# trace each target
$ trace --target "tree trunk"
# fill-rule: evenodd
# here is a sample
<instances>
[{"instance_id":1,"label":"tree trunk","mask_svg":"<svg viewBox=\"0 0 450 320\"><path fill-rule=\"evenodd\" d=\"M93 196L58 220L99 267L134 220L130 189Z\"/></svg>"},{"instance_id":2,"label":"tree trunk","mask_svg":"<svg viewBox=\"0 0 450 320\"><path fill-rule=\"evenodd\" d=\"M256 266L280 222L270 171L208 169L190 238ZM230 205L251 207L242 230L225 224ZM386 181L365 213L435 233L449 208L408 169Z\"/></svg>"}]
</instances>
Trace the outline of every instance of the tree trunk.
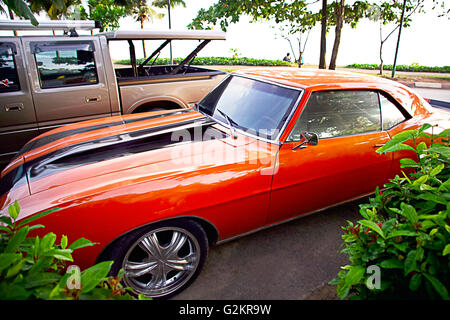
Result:
<instances>
[{"instance_id":1,"label":"tree trunk","mask_svg":"<svg viewBox=\"0 0 450 320\"><path fill-rule=\"evenodd\" d=\"M142 44L143 48L144 60L147 57L145 45L145 40L142 40ZM144 27L144 21L142 18L140 22L141 24L141 29L145 28Z\"/></svg>"},{"instance_id":2,"label":"tree trunk","mask_svg":"<svg viewBox=\"0 0 450 320\"><path fill-rule=\"evenodd\" d=\"M9 17L10 15L10 20L14 20L14 16L13 11L9 8L8 7ZM17 30L13 30L13 32L14 36L18 36L18 34Z\"/></svg>"},{"instance_id":3,"label":"tree trunk","mask_svg":"<svg viewBox=\"0 0 450 320\"><path fill-rule=\"evenodd\" d=\"M322 0L322 7L321 28L321 34L320 49L319 68L321 69L325 69L326 67L326 39L327 19L327 0Z\"/></svg>"},{"instance_id":4,"label":"tree trunk","mask_svg":"<svg viewBox=\"0 0 450 320\"><path fill-rule=\"evenodd\" d=\"M336 20L335 34L335 38L330 62L329 69L334 70L336 69L336 62L340 43L342 28L343 28L345 4L345 0L341 0L338 8Z\"/></svg>"},{"instance_id":5,"label":"tree trunk","mask_svg":"<svg viewBox=\"0 0 450 320\"><path fill-rule=\"evenodd\" d=\"M380 57L379 73L381 76L383 73L384 63L382 53L384 42L381 42L380 44L379 59Z\"/></svg>"}]
</instances>

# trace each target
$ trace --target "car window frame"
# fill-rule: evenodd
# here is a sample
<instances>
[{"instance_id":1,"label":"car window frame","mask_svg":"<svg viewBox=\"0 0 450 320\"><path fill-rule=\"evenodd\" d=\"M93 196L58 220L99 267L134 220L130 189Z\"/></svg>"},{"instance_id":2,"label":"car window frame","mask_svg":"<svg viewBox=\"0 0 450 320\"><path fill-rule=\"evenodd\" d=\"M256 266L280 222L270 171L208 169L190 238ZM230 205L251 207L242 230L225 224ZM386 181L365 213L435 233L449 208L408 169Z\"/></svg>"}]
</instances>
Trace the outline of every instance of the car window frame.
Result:
<instances>
[{"instance_id":1,"label":"car window frame","mask_svg":"<svg viewBox=\"0 0 450 320\"><path fill-rule=\"evenodd\" d=\"M100 79L100 75L97 64L97 60L95 54L96 48L93 40L76 40L74 41L53 41L47 42L39 41L33 42L35 41L30 42L30 51L33 57L36 68L37 78L39 82L39 90L57 89L61 89L73 87L78 87L93 86L97 85L101 83ZM46 48L47 44L52 47L56 46L60 46L64 51L64 47L77 46L88 46L89 50L85 50L92 53L96 76L96 83L78 83L74 84L62 85L49 86L43 87L42 83L43 84L36 55L41 52L53 52L53 50L45 50L39 51L38 49L42 48Z\"/></svg>"},{"instance_id":2,"label":"car window frame","mask_svg":"<svg viewBox=\"0 0 450 320\"><path fill-rule=\"evenodd\" d=\"M4 91L0 91L0 94L2 94L14 92L18 92L22 91L22 86L21 81L19 75L18 65L16 59L17 52L18 48L14 42L6 41L5 41L1 43L3 43L5 47L9 47L11 51L12 60L16 77L18 82L17 87L16 89Z\"/></svg>"},{"instance_id":3,"label":"car window frame","mask_svg":"<svg viewBox=\"0 0 450 320\"><path fill-rule=\"evenodd\" d=\"M221 81L202 99L204 99L216 88L223 84L224 82L229 81L229 78L233 76L245 78L251 80L258 81L277 86L298 91L299 91L299 96L293 104L293 106L289 114L281 127L279 132L277 136L272 139L265 138L234 127L235 131L241 134L266 142L277 145L281 145L282 143L281 138L286 129L286 128L291 121L301 102L305 93L305 89L299 87L286 85L273 81L267 79L263 79L258 77L254 77L244 74L239 74L231 73ZM229 127L228 123L220 120L221 119L214 118L210 115L202 111L197 108L197 112L198 111L210 118L214 121L219 123L223 126L228 128Z\"/></svg>"},{"instance_id":4,"label":"car window frame","mask_svg":"<svg viewBox=\"0 0 450 320\"><path fill-rule=\"evenodd\" d=\"M397 126L412 118L411 114L394 98L386 92L381 90L378 90L378 97L380 109L381 119L381 131L387 131L391 130ZM404 120L386 129L383 129L383 113L381 107L381 95L382 95L397 108L404 117Z\"/></svg>"},{"instance_id":5,"label":"car window frame","mask_svg":"<svg viewBox=\"0 0 450 320\"><path fill-rule=\"evenodd\" d=\"M360 135L377 133L378 132L383 132L382 125L381 103L380 102L380 90L371 88L341 88L339 89L331 89L319 90L311 91L311 93L308 97L308 99L305 104L300 114L296 120L292 128L286 137L285 142L286 143L300 142L303 140L289 140L289 136L290 136L295 127L296 122L300 119L306 109L307 105L312 93L319 92L342 91L364 91L375 92L377 95L378 107L380 118L380 126L379 130L375 131L359 133L345 135L329 137L320 138L320 140L329 139L342 138Z\"/></svg>"}]
</instances>

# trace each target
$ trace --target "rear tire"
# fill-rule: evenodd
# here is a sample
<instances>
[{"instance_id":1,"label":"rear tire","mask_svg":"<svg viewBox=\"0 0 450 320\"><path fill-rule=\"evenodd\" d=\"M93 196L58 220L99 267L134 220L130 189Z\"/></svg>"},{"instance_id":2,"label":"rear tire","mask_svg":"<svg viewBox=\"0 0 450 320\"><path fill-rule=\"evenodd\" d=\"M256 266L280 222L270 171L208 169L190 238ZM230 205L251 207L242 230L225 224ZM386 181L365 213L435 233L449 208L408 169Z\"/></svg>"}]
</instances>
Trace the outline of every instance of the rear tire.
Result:
<instances>
[{"instance_id":1,"label":"rear tire","mask_svg":"<svg viewBox=\"0 0 450 320\"><path fill-rule=\"evenodd\" d=\"M203 267L208 253L208 242L206 234L198 223L187 219L157 223L153 225L130 232L114 242L113 246L102 256L102 260L115 260L109 275L117 275L122 267L125 271L123 281L125 286L131 288L135 295L141 294L153 298L167 298L177 294L190 285L198 275Z\"/></svg>"}]
</instances>

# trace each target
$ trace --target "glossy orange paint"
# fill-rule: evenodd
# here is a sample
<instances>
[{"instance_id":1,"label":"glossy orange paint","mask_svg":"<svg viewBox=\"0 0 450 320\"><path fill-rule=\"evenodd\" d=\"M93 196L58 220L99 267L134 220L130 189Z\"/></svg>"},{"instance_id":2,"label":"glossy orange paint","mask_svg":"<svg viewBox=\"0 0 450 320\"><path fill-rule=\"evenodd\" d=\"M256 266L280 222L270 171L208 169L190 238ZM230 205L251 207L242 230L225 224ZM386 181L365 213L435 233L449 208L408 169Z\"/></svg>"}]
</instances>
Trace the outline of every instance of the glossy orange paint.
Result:
<instances>
[{"instance_id":1,"label":"glossy orange paint","mask_svg":"<svg viewBox=\"0 0 450 320\"><path fill-rule=\"evenodd\" d=\"M375 145L383 144L399 131L420 127L425 121L448 129L449 113L431 110L427 102L402 85L382 79L350 73L286 68L238 71L239 75L261 79L303 89L301 100L277 143L266 141L238 132L236 140L231 137L194 143L186 143L93 163L53 173L12 189L0 198L2 211L16 199L22 207L20 218L24 218L51 208L61 209L38 220L47 227L41 233L52 231L59 235L66 234L72 242L82 236L99 244L81 250L75 255L77 264L83 267L93 264L102 250L120 236L140 227L164 220L188 217L207 223L217 231L219 241L227 239L370 193L398 171L398 156L393 154L381 155L375 153ZM391 130L322 140L315 146L292 150L298 142L284 143L313 90L369 89L382 91L392 96L411 114L411 118ZM50 143L28 152L14 161L3 171L2 176L27 162L73 144L119 133L130 133L139 129L180 123L186 120L200 119L204 116L192 110L192 112L115 126L73 135ZM45 134L47 135L117 120L144 118L150 114L143 114L97 120L70 125ZM214 128L228 134L229 128L214 123ZM165 112L151 113L156 116Z\"/></svg>"}]
</instances>

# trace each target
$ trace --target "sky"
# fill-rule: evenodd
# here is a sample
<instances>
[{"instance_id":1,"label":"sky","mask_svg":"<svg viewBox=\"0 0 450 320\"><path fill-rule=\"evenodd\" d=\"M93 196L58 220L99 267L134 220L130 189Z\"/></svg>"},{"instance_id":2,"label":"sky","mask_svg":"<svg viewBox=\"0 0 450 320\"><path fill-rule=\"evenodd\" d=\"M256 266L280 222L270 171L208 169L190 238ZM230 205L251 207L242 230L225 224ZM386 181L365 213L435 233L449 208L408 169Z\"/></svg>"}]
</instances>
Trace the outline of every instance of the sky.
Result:
<instances>
[{"instance_id":1,"label":"sky","mask_svg":"<svg viewBox=\"0 0 450 320\"><path fill-rule=\"evenodd\" d=\"M397 64L411 64L415 63L428 66L439 66L450 65L450 19L445 17L439 18L429 7L426 14L415 14L411 26L403 29L400 44ZM277 29L274 23L266 22L251 23L248 17L243 16L238 23L229 25L226 41L213 41L200 52L199 56L231 56L234 48L242 57L273 59L281 59L291 50L288 41L277 35ZM380 28L379 23L362 20L354 30L348 24L343 27L337 65L342 66L354 63L379 63L379 50ZM205 0L185 0L187 8L177 7L171 10L172 30L186 30L186 26L191 22L200 8L207 8L215 1ZM311 30L304 55L304 63L309 64L317 64L319 59L320 39L320 24ZM394 33L384 45L383 54L385 64L393 64L398 33ZM174 43L173 52L175 57L185 56L194 48L196 44L184 44ZM163 19L145 23L145 28L152 30L168 30L168 21L167 16ZM120 19L120 30L140 29L140 24L131 17ZM327 64L330 58L334 39L334 27L327 35ZM128 52L118 47L113 50L113 59L127 58ZM146 44L147 52L151 52L160 44ZM388 24L382 30L384 35L390 32L393 26ZM143 56L142 51L137 46L137 56ZM160 57L170 55L167 49ZM42 14L37 20L47 20ZM166 13L165 9L159 12ZM213 28L219 31L220 27Z\"/></svg>"}]
</instances>

